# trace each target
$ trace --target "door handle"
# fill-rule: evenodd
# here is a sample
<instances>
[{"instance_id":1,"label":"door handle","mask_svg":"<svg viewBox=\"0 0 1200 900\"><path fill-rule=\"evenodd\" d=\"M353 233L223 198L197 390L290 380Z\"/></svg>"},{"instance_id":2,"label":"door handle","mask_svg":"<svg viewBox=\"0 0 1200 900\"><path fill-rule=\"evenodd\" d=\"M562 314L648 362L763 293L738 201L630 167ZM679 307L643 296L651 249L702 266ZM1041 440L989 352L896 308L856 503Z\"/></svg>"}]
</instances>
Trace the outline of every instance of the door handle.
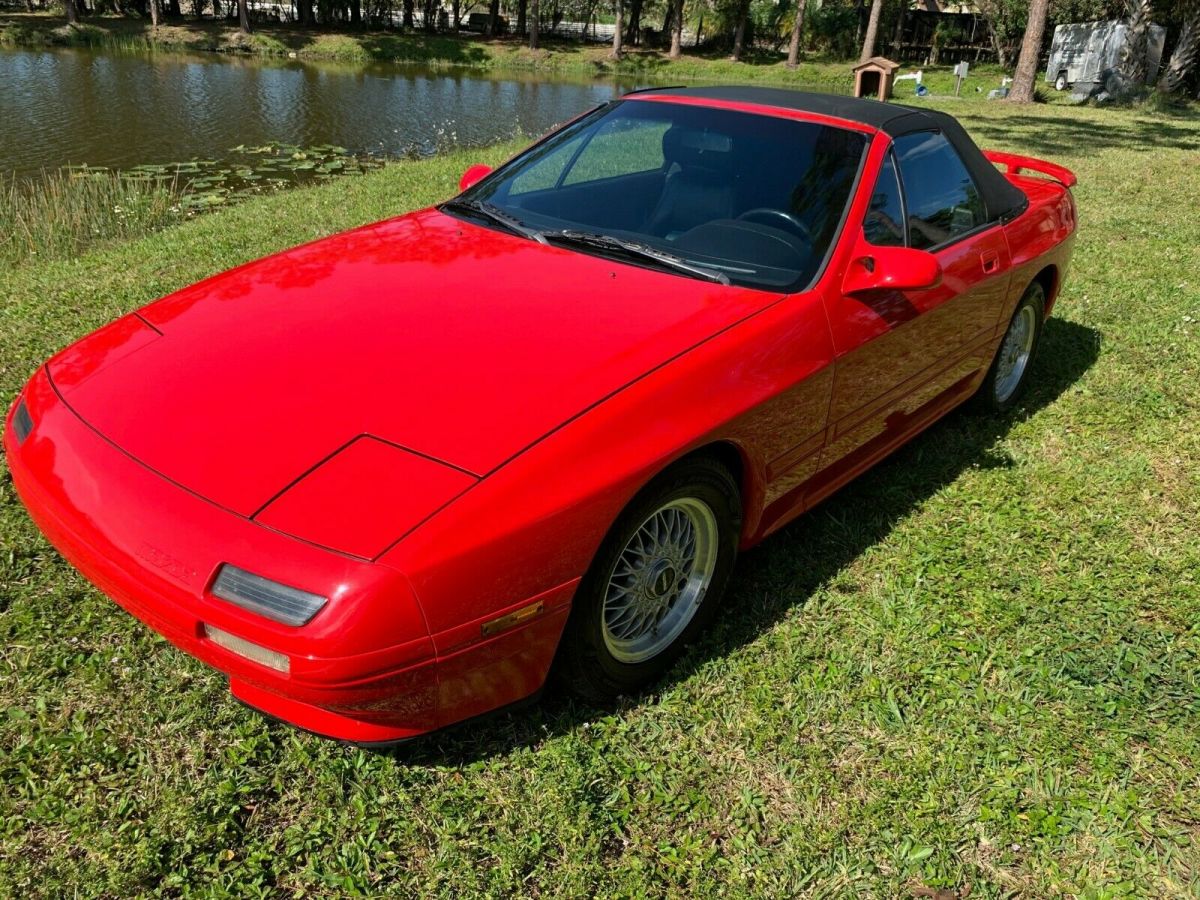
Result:
<instances>
[{"instance_id":1,"label":"door handle","mask_svg":"<svg viewBox=\"0 0 1200 900\"><path fill-rule=\"evenodd\" d=\"M998 271L1000 267L1000 261L998 253L990 251L980 254L980 258L983 271L986 274L992 274Z\"/></svg>"}]
</instances>

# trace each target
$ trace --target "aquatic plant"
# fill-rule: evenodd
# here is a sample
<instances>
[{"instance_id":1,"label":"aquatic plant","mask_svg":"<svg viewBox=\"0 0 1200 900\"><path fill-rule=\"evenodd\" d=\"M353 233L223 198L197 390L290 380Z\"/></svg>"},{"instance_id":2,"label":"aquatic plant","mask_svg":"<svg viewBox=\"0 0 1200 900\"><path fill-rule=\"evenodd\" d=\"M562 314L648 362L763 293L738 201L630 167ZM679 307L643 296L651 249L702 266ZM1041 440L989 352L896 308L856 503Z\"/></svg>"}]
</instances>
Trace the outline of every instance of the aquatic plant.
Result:
<instances>
[{"instance_id":1,"label":"aquatic plant","mask_svg":"<svg viewBox=\"0 0 1200 900\"><path fill-rule=\"evenodd\" d=\"M70 255L99 240L137 236L164 226L183 216L176 184L168 179L148 181L103 169L64 169L42 173L39 177L0 184L0 260L16 263L35 256Z\"/></svg>"},{"instance_id":2,"label":"aquatic plant","mask_svg":"<svg viewBox=\"0 0 1200 900\"><path fill-rule=\"evenodd\" d=\"M196 159L180 163L140 165L120 171L84 166L44 172L38 177L0 183L0 260L16 264L35 257L70 255L102 241L140 236L185 218L259 194L342 176L359 175L384 163L381 158L351 153L348 149L328 144L306 148L281 142L252 147L242 146L231 149L226 159Z\"/></svg>"}]
</instances>

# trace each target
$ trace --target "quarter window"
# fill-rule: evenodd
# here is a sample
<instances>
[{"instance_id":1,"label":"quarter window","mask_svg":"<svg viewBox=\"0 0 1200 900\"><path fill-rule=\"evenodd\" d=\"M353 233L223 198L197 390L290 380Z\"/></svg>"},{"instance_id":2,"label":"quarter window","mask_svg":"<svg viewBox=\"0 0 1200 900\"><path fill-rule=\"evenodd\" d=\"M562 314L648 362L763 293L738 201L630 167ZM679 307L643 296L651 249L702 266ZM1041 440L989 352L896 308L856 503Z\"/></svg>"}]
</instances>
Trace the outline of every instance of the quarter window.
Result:
<instances>
[{"instance_id":1,"label":"quarter window","mask_svg":"<svg viewBox=\"0 0 1200 900\"><path fill-rule=\"evenodd\" d=\"M876 246L905 246L905 235L903 205L893 154L889 153L881 169L871 196L870 205L863 224L864 236L869 243Z\"/></svg>"},{"instance_id":2,"label":"quarter window","mask_svg":"<svg viewBox=\"0 0 1200 900\"><path fill-rule=\"evenodd\" d=\"M979 191L960 157L948 140L939 132L920 132L895 138L894 145L907 203L909 237L911 246L921 249L937 247L973 230L986 223L985 207Z\"/></svg>"}]
</instances>

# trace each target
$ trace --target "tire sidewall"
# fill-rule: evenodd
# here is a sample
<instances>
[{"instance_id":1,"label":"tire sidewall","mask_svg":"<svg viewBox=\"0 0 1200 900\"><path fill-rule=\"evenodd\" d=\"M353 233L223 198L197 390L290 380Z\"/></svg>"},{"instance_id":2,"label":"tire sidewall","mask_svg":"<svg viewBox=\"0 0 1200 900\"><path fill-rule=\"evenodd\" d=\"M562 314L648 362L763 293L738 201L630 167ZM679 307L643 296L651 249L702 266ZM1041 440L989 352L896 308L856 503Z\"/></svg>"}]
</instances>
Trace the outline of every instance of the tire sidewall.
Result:
<instances>
[{"instance_id":1,"label":"tire sidewall","mask_svg":"<svg viewBox=\"0 0 1200 900\"><path fill-rule=\"evenodd\" d=\"M573 689L593 699L606 699L634 692L660 678L694 638L710 624L726 588L737 554L741 521L738 486L725 468L715 461L702 457L677 463L654 480L631 501L606 536L577 592L563 638L564 662ZM717 522L717 561L708 586L695 614L675 640L655 657L636 663L623 663L612 656L603 638L603 609L609 578L628 542L645 521L661 506L684 497L700 500L711 509Z\"/></svg>"},{"instance_id":2,"label":"tire sidewall","mask_svg":"<svg viewBox=\"0 0 1200 900\"><path fill-rule=\"evenodd\" d=\"M1040 344L1045 318L1045 290L1038 281L1031 283L1016 306L997 347L994 359L982 387L983 398L989 409L998 412L1003 412L1012 408L1020 399L1027 387ZM1004 341L1015 320L1026 306L1032 306L1034 313L1034 333L1028 361L1016 387L1006 399L1000 400L997 395L998 368Z\"/></svg>"}]
</instances>

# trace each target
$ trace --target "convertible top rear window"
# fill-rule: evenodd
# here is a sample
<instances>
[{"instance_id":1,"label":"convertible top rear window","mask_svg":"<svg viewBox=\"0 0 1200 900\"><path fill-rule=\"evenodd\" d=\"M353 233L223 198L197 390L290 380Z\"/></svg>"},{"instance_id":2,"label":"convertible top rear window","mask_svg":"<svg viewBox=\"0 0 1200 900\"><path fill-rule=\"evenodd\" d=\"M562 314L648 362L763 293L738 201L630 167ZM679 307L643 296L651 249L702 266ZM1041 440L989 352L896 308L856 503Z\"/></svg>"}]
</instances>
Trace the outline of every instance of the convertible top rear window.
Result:
<instances>
[{"instance_id":1,"label":"convertible top rear window","mask_svg":"<svg viewBox=\"0 0 1200 900\"><path fill-rule=\"evenodd\" d=\"M604 255L620 242L679 258L688 266L715 274L735 284L791 291L807 285L819 273L842 224L867 146L867 137L858 131L812 122L669 102L641 103L634 101L608 105L550 136L466 193L466 199L496 208L534 233L552 238L586 233L591 242L572 248ZM597 235L614 240L595 241Z\"/></svg>"}]
</instances>

